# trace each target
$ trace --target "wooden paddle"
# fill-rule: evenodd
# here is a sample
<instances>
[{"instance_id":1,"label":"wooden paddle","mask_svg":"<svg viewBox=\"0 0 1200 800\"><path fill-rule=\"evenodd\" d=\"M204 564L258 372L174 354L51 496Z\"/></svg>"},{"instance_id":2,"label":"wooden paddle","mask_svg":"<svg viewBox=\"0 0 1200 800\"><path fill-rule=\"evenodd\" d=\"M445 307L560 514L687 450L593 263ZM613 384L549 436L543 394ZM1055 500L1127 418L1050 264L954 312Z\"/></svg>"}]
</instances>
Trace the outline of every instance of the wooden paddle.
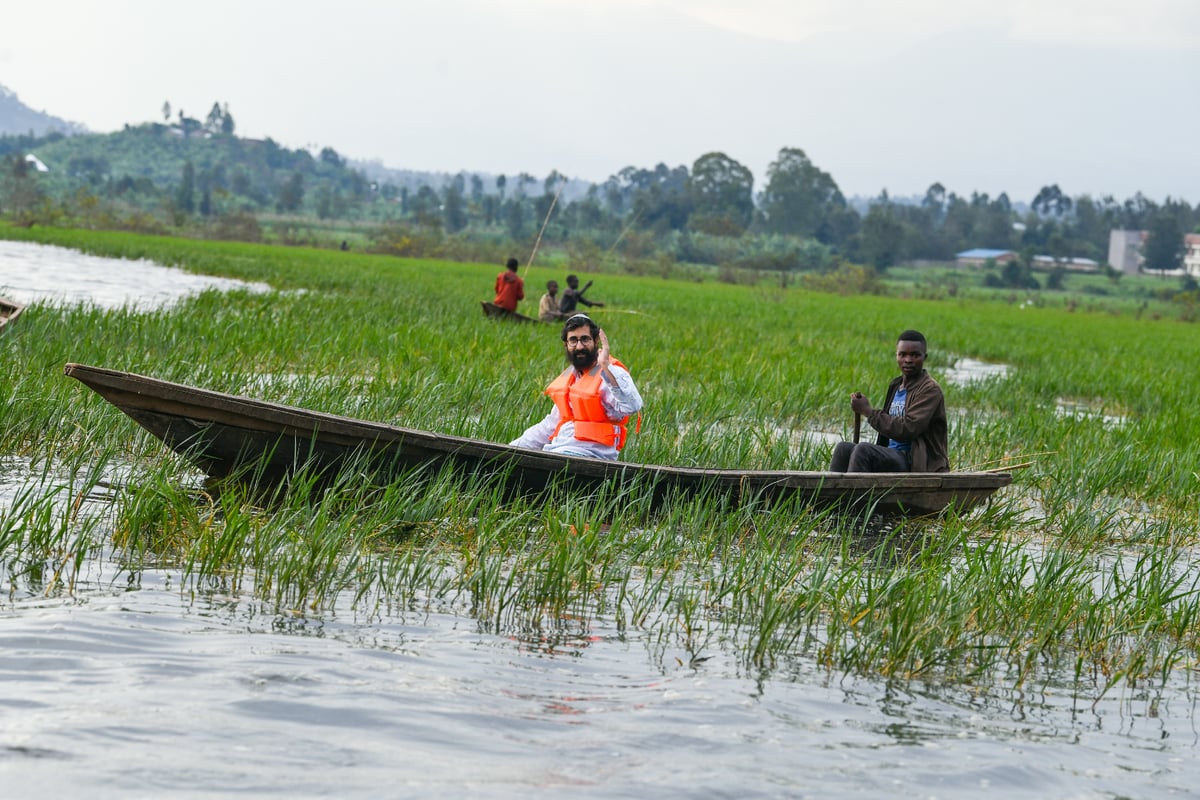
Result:
<instances>
[{"instance_id":1,"label":"wooden paddle","mask_svg":"<svg viewBox=\"0 0 1200 800\"><path fill-rule=\"evenodd\" d=\"M855 413L853 439L853 443L857 444L860 440L862 418L860 414Z\"/></svg>"}]
</instances>

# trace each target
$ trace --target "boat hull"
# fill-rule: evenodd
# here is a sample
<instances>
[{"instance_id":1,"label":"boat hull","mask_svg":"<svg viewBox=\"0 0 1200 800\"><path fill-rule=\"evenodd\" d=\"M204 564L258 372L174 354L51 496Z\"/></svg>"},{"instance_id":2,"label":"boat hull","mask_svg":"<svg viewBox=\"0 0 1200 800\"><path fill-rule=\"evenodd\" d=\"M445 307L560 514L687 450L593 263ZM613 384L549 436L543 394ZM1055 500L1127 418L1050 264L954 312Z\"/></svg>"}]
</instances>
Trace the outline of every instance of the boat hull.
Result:
<instances>
[{"instance_id":1,"label":"boat hull","mask_svg":"<svg viewBox=\"0 0 1200 800\"><path fill-rule=\"evenodd\" d=\"M0 297L0 333L4 330L16 321L16 320L25 309L24 305L16 302L4 297Z\"/></svg>"},{"instance_id":2,"label":"boat hull","mask_svg":"<svg viewBox=\"0 0 1200 800\"><path fill-rule=\"evenodd\" d=\"M329 475L351 462L365 463L386 476L414 470L450 468L457 474L501 482L512 494L529 497L553 488L586 493L642 485L655 508L677 499L703 495L723 498L735 504L756 503L771 505L793 500L818 508L835 506L874 514L916 516L935 514L952 507L962 513L986 500L997 490L1012 482L1009 473L981 472L937 473L847 473L689 468L572 457L322 413L173 383L135 374L69 363L64 373L84 383L178 453L184 455L212 478L234 478L262 486L276 485L303 469Z\"/></svg>"},{"instance_id":3,"label":"boat hull","mask_svg":"<svg viewBox=\"0 0 1200 800\"><path fill-rule=\"evenodd\" d=\"M481 303L484 315L490 318L503 319L517 322L532 323L540 323L541 320L531 317L525 315L515 311L510 311L487 301L481 301Z\"/></svg>"}]
</instances>

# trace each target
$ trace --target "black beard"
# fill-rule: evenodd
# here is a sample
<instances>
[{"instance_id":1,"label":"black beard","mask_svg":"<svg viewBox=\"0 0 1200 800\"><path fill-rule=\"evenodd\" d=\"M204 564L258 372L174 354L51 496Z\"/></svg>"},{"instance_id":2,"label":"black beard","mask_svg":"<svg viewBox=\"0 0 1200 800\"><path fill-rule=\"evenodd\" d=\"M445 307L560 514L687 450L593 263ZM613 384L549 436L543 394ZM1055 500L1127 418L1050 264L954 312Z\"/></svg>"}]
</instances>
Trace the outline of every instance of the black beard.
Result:
<instances>
[{"instance_id":1,"label":"black beard","mask_svg":"<svg viewBox=\"0 0 1200 800\"><path fill-rule=\"evenodd\" d=\"M568 352L568 359L573 366L580 371L585 371L594 365L597 360L597 352L586 348L577 349Z\"/></svg>"}]
</instances>

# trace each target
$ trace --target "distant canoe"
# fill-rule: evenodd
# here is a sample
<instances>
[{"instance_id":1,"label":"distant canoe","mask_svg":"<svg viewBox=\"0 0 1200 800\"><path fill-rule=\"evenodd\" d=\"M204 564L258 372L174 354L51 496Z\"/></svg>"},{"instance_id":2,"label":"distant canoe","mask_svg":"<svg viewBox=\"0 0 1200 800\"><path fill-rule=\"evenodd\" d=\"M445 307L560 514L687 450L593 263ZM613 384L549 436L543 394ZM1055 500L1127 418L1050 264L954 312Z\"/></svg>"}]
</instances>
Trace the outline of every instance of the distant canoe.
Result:
<instances>
[{"instance_id":1,"label":"distant canoe","mask_svg":"<svg viewBox=\"0 0 1200 800\"><path fill-rule=\"evenodd\" d=\"M481 303L484 315L490 318L507 319L512 321L536 323L542 322L535 318L524 315L518 312L508 310L500 307L491 302L485 301L481 301Z\"/></svg>"},{"instance_id":2,"label":"distant canoe","mask_svg":"<svg viewBox=\"0 0 1200 800\"><path fill-rule=\"evenodd\" d=\"M77 364L66 364L64 373L87 385L175 451L188 458L213 479L234 476L260 486L281 483L302 466L331 472L354 458L366 457L386 475L421 468L448 467L461 474L495 478L517 495L533 496L555 486L582 493L638 486L652 487L651 506L659 508L675 499L701 495L727 498L736 503L761 502L768 505L795 498L816 508L835 506L886 515L919 516L939 513L952 506L963 513L1011 482L1011 475L997 472L844 474L829 472L692 468L638 464L559 455L311 411L193 387L129 373Z\"/></svg>"},{"instance_id":3,"label":"distant canoe","mask_svg":"<svg viewBox=\"0 0 1200 800\"><path fill-rule=\"evenodd\" d=\"M23 304L18 303L7 298L0 297L0 333L18 318L25 308Z\"/></svg>"}]
</instances>

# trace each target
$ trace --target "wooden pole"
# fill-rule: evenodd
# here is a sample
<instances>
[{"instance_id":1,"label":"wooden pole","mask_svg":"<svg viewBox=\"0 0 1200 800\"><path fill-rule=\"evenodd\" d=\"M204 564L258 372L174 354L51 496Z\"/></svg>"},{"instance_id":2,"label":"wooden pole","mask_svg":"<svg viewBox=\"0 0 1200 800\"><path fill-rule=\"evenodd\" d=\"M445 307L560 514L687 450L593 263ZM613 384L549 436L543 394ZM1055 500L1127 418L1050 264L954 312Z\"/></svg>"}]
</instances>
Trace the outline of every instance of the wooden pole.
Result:
<instances>
[{"instance_id":1,"label":"wooden pole","mask_svg":"<svg viewBox=\"0 0 1200 800\"><path fill-rule=\"evenodd\" d=\"M526 270L532 264L549 219L553 211L566 180L560 182L555 195L544 219L536 239L528 261L526 265Z\"/></svg>"}]
</instances>

